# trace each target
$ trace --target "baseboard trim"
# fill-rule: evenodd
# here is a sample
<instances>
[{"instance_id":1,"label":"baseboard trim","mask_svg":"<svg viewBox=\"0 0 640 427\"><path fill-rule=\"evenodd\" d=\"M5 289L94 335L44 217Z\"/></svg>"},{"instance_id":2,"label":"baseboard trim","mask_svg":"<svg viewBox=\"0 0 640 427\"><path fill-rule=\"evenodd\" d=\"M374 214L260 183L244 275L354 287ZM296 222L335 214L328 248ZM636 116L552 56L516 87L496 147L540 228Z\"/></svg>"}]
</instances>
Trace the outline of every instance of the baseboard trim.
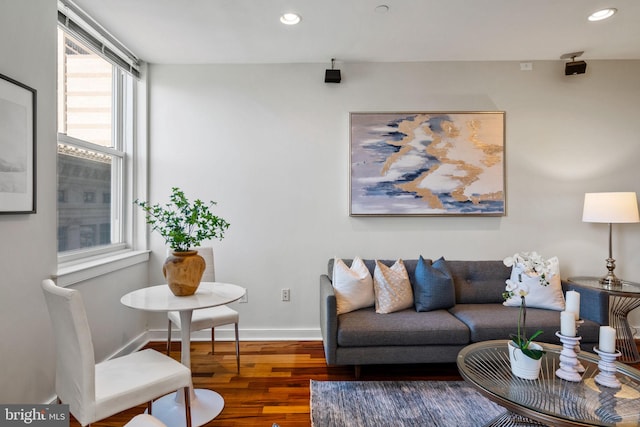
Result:
<instances>
[{"instance_id":1,"label":"baseboard trim","mask_svg":"<svg viewBox=\"0 0 640 427\"><path fill-rule=\"evenodd\" d=\"M110 355L107 359L111 359L119 357L136 352L145 346L150 341L148 337L149 336L148 331L145 331L126 344L114 353Z\"/></svg>"},{"instance_id":2,"label":"baseboard trim","mask_svg":"<svg viewBox=\"0 0 640 427\"><path fill-rule=\"evenodd\" d=\"M240 341L315 341L322 340L321 329L284 329L280 330L268 329L244 329L240 328L239 333ZM166 329L159 330L153 329L146 332L147 338L146 342L155 341L164 341L168 338ZM216 340L223 341L235 341L234 329L216 328ZM209 329L192 332L191 337L191 341L210 341L211 337ZM172 342L180 341L180 330L172 330Z\"/></svg>"}]
</instances>

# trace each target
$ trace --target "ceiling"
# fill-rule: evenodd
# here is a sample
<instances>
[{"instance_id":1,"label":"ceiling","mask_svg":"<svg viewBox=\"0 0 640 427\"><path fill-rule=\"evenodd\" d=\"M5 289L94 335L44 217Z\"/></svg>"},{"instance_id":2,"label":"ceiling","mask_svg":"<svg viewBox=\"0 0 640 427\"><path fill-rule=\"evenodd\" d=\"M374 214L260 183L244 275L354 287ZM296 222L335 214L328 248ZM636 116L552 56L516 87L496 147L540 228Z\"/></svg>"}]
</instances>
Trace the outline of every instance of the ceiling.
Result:
<instances>
[{"instance_id":1,"label":"ceiling","mask_svg":"<svg viewBox=\"0 0 640 427\"><path fill-rule=\"evenodd\" d=\"M368 62L514 60L519 61L558 60L563 53L585 51L581 59L640 59L640 1L636 0L108 0L74 0L81 7L142 59L152 63L196 64L211 63L329 63L335 57L337 64L348 62ZM619 12L607 21L589 22L586 16L603 7L616 7ZM295 11L303 17L301 23L295 26L285 26L278 21L281 13ZM380 5L388 5L389 11L381 14L375 8Z\"/></svg>"}]
</instances>

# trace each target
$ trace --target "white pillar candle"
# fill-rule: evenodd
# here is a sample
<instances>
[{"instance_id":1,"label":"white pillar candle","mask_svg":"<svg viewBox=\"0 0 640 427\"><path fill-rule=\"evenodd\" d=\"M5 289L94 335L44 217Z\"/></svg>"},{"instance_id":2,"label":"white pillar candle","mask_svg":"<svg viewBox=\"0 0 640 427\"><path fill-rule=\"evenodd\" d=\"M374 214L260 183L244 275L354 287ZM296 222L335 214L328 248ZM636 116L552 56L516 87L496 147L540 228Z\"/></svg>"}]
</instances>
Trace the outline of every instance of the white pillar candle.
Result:
<instances>
[{"instance_id":1,"label":"white pillar candle","mask_svg":"<svg viewBox=\"0 0 640 427\"><path fill-rule=\"evenodd\" d=\"M599 333L599 350L603 352L610 353L615 353L616 351L615 347L616 335L616 330L609 326L601 326Z\"/></svg>"},{"instance_id":2,"label":"white pillar candle","mask_svg":"<svg viewBox=\"0 0 640 427\"><path fill-rule=\"evenodd\" d=\"M566 308L565 310L569 312L573 312L575 316L575 320L580 320L580 294L575 291L566 291Z\"/></svg>"},{"instance_id":3,"label":"white pillar candle","mask_svg":"<svg viewBox=\"0 0 640 427\"><path fill-rule=\"evenodd\" d=\"M565 336L574 337L576 336L576 324L575 313L568 311L563 311L560 313L561 317L561 329L560 333Z\"/></svg>"}]
</instances>

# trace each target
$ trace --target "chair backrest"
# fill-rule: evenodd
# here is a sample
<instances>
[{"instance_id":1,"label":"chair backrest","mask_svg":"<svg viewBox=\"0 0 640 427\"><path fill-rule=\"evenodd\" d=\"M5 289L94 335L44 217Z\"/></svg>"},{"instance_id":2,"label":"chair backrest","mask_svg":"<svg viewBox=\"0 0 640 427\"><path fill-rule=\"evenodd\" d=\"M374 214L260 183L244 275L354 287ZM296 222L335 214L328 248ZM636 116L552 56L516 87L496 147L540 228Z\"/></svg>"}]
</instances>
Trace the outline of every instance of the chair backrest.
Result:
<instances>
[{"instance_id":1,"label":"chair backrest","mask_svg":"<svg viewBox=\"0 0 640 427\"><path fill-rule=\"evenodd\" d=\"M90 329L81 295L77 290L59 287L51 280L47 279L42 282L42 287L51 320L55 338L56 356L56 393L62 402L70 405L70 412L79 420L91 418L95 409L95 362L93 346Z\"/></svg>"},{"instance_id":2,"label":"chair backrest","mask_svg":"<svg viewBox=\"0 0 640 427\"><path fill-rule=\"evenodd\" d=\"M199 255L203 257L206 263L206 265L201 281L206 282L214 282L215 278L214 255L212 247L199 247L194 249L197 250Z\"/></svg>"}]
</instances>

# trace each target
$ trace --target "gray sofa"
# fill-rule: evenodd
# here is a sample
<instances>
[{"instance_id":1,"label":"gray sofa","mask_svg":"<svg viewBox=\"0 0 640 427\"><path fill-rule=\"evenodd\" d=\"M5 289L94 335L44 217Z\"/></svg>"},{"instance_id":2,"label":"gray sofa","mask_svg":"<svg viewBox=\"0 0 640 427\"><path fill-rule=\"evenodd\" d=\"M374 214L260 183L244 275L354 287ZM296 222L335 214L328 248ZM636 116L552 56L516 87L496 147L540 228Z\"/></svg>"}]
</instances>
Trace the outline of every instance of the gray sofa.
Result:
<instances>
[{"instance_id":1,"label":"gray sofa","mask_svg":"<svg viewBox=\"0 0 640 427\"><path fill-rule=\"evenodd\" d=\"M464 347L475 342L498 339L509 339L509 335L516 332L519 307L504 307L502 293L505 288L505 280L510 277L511 270L500 261L446 261L454 281L456 301L452 308L419 313L413 308L387 314L377 314L372 307L337 315L335 294L331 282L334 259L328 262L328 272L320 276L320 320L326 361L328 365L352 365L356 367L356 376L360 371L360 365L377 364L444 363L455 362L458 352ZM579 287L581 317L585 321L579 329L582 348L589 351L597 344L599 337L599 326L608 324L608 295L597 290L589 290ZM560 312L528 307L527 312L527 331L529 335L539 329L545 331L535 341L561 344L554 333L560 330ZM417 260L403 260L413 286ZM363 260L373 276L375 260ZM562 281L563 292L573 289L571 284ZM396 260L382 260L384 264L391 266ZM345 260L348 266L352 260Z\"/></svg>"}]
</instances>

